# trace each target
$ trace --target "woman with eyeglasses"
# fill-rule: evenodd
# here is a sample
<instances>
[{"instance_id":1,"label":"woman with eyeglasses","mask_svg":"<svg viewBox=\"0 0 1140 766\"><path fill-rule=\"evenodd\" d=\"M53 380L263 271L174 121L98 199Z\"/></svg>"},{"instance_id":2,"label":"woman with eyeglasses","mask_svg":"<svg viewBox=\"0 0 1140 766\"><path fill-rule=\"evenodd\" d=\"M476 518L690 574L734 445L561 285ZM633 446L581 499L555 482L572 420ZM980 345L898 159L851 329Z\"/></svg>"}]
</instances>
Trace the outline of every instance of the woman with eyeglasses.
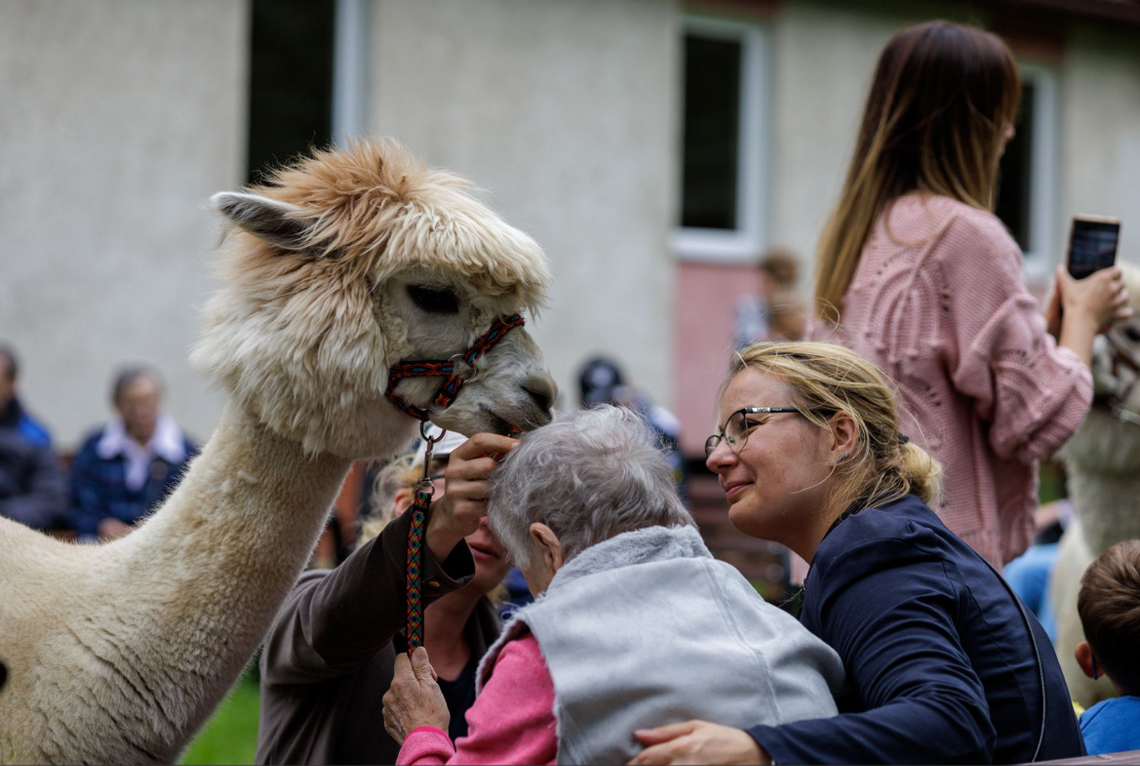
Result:
<instances>
[{"instance_id":1,"label":"woman with eyeglasses","mask_svg":"<svg viewBox=\"0 0 1140 766\"><path fill-rule=\"evenodd\" d=\"M741 351L733 361L718 407L719 430L706 443L707 463L726 493L732 525L751 536L783 543L812 565L806 580L800 622L840 654L849 680L836 717L738 729L692 720L634 734L646 748L631 763L1014 763L1081 756L1084 748L1062 673L1045 632L1008 589L998 572L941 522L931 507L938 499L941 469L937 461L900 431L899 406L881 369L837 344L805 343L756 344Z\"/></svg>"},{"instance_id":2,"label":"woman with eyeglasses","mask_svg":"<svg viewBox=\"0 0 1140 766\"><path fill-rule=\"evenodd\" d=\"M970 26L935 21L904 29L887 43L878 61L843 190L821 238L816 261L816 339L825 339L827 324L837 327L834 339L879 364L899 385L907 432L945 466L946 492L935 510L950 528L998 568L1025 550L1034 535L1038 460L1053 454L1075 431L1088 412L1093 391L1089 366L1093 338L1100 328L1131 314L1119 269L1111 267L1078 282L1059 267L1055 289L1044 319L1026 284L1018 245L995 214L1000 159L1019 112L1020 78L1016 60L1000 37Z\"/></svg>"}]
</instances>

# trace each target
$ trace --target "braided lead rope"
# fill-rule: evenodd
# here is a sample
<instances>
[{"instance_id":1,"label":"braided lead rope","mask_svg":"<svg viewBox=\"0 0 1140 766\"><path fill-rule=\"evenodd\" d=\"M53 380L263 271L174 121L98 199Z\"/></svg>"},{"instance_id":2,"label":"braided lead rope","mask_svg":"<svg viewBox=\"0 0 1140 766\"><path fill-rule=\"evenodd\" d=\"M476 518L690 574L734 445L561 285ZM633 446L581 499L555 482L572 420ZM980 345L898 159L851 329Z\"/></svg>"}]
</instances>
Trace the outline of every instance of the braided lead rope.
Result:
<instances>
[{"instance_id":1,"label":"braided lead rope","mask_svg":"<svg viewBox=\"0 0 1140 766\"><path fill-rule=\"evenodd\" d=\"M441 440L447 432L441 432L438 437L433 437L426 432L427 421L422 421L420 431L426 445L424 460L424 474L417 484L414 495L414 501L411 509L412 519L409 531L406 566L407 570L406 592L407 613L406 636L409 655L418 647L423 645L424 631L422 592L422 551L425 541L426 521L434 491L430 476L430 468L434 444Z\"/></svg>"}]
</instances>

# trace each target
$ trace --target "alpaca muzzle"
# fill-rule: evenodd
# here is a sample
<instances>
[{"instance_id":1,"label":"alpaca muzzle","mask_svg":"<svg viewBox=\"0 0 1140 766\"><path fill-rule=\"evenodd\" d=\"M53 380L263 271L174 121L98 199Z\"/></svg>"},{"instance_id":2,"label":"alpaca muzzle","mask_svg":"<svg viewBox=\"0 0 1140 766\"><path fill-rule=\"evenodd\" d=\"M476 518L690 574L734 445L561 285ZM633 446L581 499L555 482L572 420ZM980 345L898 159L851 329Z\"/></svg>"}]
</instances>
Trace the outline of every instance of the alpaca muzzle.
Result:
<instances>
[{"instance_id":1,"label":"alpaca muzzle","mask_svg":"<svg viewBox=\"0 0 1140 766\"><path fill-rule=\"evenodd\" d=\"M511 329L525 325L522 315L514 314L496 320L488 331L478 338L467 352L456 354L444 361L424 361L402 362L391 367L388 384L385 394L402 412L423 422L430 419L429 410L411 404L395 393L395 387L401 379L416 377L447 377L445 381L432 399L431 404L443 410L453 403L464 383L475 371L477 361L506 336Z\"/></svg>"}]
</instances>

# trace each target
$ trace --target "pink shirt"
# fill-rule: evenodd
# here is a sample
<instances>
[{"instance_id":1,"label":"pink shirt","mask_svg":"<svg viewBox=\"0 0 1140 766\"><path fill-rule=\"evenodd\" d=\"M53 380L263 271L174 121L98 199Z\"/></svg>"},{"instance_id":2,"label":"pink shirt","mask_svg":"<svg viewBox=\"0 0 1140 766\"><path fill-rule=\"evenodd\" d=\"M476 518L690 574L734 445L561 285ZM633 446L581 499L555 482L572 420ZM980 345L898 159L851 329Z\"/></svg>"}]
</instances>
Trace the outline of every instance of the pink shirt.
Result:
<instances>
[{"instance_id":1,"label":"pink shirt","mask_svg":"<svg viewBox=\"0 0 1140 766\"><path fill-rule=\"evenodd\" d=\"M486 682L475 703L467 712L468 736L461 738L453 745L446 733L434 727L421 727L410 732L401 748L396 764L555 764L558 743L554 712L554 686L537 641L530 632L504 645Z\"/></svg>"},{"instance_id":2,"label":"pink shirt","mask_svg":"<svg viewBox=\"0 0 1140 766\"><path fill-rule=\"evenodd\" d=\"M996 216L944 197L909 195L896 200L876 223L844 299L838 340L877 363L898 383L903 414L903 432L928 449L943 465L943 501L935 511L952 530L998 568L1025 550L1033 536L1033 512L1037 505L1037 461L1054 453L1077 429L1091 406L1092 374L1072 351L1057 346L1024 279L1020 249Z\"/></svg>"}]
</instances>

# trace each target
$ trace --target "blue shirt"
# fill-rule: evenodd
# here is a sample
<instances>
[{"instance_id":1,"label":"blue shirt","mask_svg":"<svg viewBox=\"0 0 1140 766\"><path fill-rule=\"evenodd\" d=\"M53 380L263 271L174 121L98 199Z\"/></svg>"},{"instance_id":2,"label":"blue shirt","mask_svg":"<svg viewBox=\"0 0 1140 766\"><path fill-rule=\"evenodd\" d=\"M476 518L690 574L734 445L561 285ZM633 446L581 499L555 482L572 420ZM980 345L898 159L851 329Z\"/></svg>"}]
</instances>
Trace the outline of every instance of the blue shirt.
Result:
<instances>
[{"instance_id":1,"label":"blue shirt","mask_svg":"<svg viewBox=\"0 0 1140 766\"><path fill-rule=\"evenodd\" d=\"M1140 696L1125 696L1103 701L1089 708L1080 718L1080 727L1089 755L1095 755L1140 749Z\"/></svg>"},{"instance_id":2,"label":"blue shirt","mask_svg":"<svg viewBox=\"0 0 1140 766\"><path fill-rule=\"evenodd\" d=\"M772 726L756 726L748 731L777 763L1020 763L1032 760L1042 728L1042 672L1045 680L1046 726L1038 760L1083 756L1084 748L1065 682L1049 640L1032 614L1023 613L1000 577L967 545L947 529L919 498L908 496L896 502L858 512L835 526L820 544L807 577L801 622L840 654L848 673L849 693L839 701L841 716ZM1029 629L1036 635L1036 653Z\"/></svg>"}]
</instances>

